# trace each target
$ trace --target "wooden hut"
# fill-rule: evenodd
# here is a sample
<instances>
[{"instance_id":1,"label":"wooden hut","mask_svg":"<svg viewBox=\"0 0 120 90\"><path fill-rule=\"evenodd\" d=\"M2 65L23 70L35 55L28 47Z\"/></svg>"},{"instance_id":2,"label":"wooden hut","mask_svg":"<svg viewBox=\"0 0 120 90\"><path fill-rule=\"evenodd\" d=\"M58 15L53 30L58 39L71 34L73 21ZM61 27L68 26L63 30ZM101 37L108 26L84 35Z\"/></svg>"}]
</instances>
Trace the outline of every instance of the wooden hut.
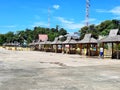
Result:
<instances>
[{"instance_id":1,"label":"wooden hut","mask_svg":"<svg viewBox=\"0 0 120 90\"><path fill-rule=\"evenodd\" d=\"M69 53L70 50L69 43L71 39L71 36L68 36L66 40L63 42L62 43L62 49L64 53Z\"/></svg>"},{"instance_id":2,"label":"wooden hut","mask_svg":"<svg viewBox=\"0 0 120 90\"><path fill-rule=\"evenodd\" d=\"M58 40L56 44L57 46L57 53L62 53L62 41Z\"/></svg>"},{"instance_id":3,"label":"wooden hut","mask_svg":"<svg viewBox=\"0 0 120 90\"><path fill-rule=\"evenodd\" d=\"M98 41L97 40L93 38L91 34L85 34L84 38L82 40L78 41L79 46L81 51L80 51L82 55L82 52L83 46L87 45L86 46L85 48L87 48L87 50L85 49L86 50L85 53L86 55L91 56L98 56L98 52L97 43Z\"/></svg>"},{"instance_id":4,"label":"wooden hut","mask_svg":"<svg viewBox=\"0 0 120 90\"><path fill-rule=\"evenodd\" d=\"M104 51L104 45L107 43L111 43L112 45L112 50L111 54L112 52L111 57L116 59L120 59L120 51L118 47L120 43L120 39L119 30L117 29L113 29L111 30L110 31L110 32L108 36L100 40L101 43L102 41L103 45L103 53ZM103 55L104 57L104 54Z\"/></svg>"},{"instance_id":5,"label":"wooden hut","mask_svg":"<svg viewBox=\"0 0 120 90\"><path fill-rule=\"evenodd\" d=\"M56 52L57 54L58 47L57 43L59 38L57 36L51 44L52 46L52 52Z\"/></svg>"},{"instance_id":6,"label":"wooden hut","mask_svg":"<svg viewBox=\"0 0 120 90\"><path fill-rule=\"evenodd\" d=\"M44 45L43 43L44 47L44 51L47 52L51 52L52 44L51 46L51 41L44 41Z\"/></svg>"},{"instance_id":7,"label":"wooden hut","mask_svg":"<svg viewBox=\"0 0 120 90\"><path fill-rule=\"evenodd\" d=\"M70 52L68 53L72 54L76 54L77 45L77 41L73 39L72 38L69 42Z\"/></svg>"},{"instance_id":8,"label":"wooden hut","mask_svg":"<svg viewBox=\"0 0 120 90\"><path fill-rule=\"evenodd\" d=\"M76 54L76 48L77 44L76 46L77 42L77 41L71 38L73 37L69 36L68 36L66 40L67 41L65 41L61 44L63 44L63 51L70 54Z\"/></svg>"},{"instance_id":9,"label":"wooden hut","mask_svg":"<svg viewBox=\"0 0 120 90\"><path fill-rule=\"evenodd\" d=\"M9 50L17 50L17 47L21 46L19 45L21 44L17 42L15 43L5 43L4 42L3 47Z\"/></svg>"},{"instance_id":10,"label":"wooden hut","mask_svg":"<svg viewBox=\"0 0 120 90\"><path fill-rule=\"evenodd\" d=\"M49 52L51 51L51 41L43 41L39 43L39 45L40 51L44 51Z\"/></svg>"}]
</instances>

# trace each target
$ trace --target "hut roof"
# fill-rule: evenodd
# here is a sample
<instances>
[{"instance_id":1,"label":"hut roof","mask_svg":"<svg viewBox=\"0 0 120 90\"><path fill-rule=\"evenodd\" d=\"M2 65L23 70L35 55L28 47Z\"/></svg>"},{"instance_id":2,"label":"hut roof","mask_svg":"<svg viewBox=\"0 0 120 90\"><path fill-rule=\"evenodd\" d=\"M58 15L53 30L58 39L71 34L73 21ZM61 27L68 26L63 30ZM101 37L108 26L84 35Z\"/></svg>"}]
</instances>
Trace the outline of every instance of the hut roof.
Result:
<instances>
[{"instance_id":1,"label":"hut roof","mask_svg":"<svg viewBox=\"0 0 120 90\"><path fill-rule=\"evenodd\" d=\"M56 44L62 44L62 41L58 40Z\"/></svg>"},{"instance_id":2,"label":"hut roof","mask_svg":"<svg viewBox=\"0 0 120 90\"><path fill-rule=\"evenodd\" d=\"M119 30L117 29L114 29L110 30L110 32L108 36L100 40L100 42L109 42L107 43L112 42L120 42L120 35L117 35Z\"/></svg>"},{"instance_id":3,"label":"hut roof","mask_svg":"<svg viewBox=\"0 0 120 90\"><path fill-rule=\"evenodd\" d=\"M110 29L109 36L109 37L116 36L117 35L119 30L117 29L112 29L111 31Z\"/></svg>"},{"instance_id":4,"label":"hut roof","mask_svg":"<svg viewBox=\"0 0 120 90\"><path fill-rule=\"evenodd\" d=\"M109 42L107 43L111 42L109 43L114 42L120 42L120 35L116 35L116 36L109 37L109 36L105 38L101 39L101 42L107 42L105 43Z\"/></svg>"},{"instance_id":5,"label":"hut roof","mask_svg":"<svg viewBox=\"0 0 120 90\"><path fill-rule=\"evenodd\" d=\"M97 43L98 41L90 36L92 35L90 34L85 34L85 37L80 41L77 42L80 43Z\"/></svg>"},{"instance_id":6,"label":"hut roof","mask_svg":"<svg viewBox=\"0 0 120 90\"><path fill-rule=\"evenodd\" d=\"M19 46L21 44L19 43L5 43L2 45L7 46Z\"/></svg>"},{"instance_id":7,"label":"hut roof","mask_svg":"<svg viewBox=\"0 0 120 90\"><path fill-rule=\"evenodd\" d=\"M77 41L72 39L69 41L69 44L77 44Z\"/></svg>"},{"instance_id":8,"label":"hut roof","mask_svg":"<svg viewBox=\"0 0 120 90\"><path fill-rule=\"evenodd\" d=\"M68 44L70 42L71 38L71 36L68 36L66 40L66 41L63 42L63 44Z\"/></svg>"},{"instance_id":9,"label":"hut roof","mask_svg":"<svg viewBox=\"0 0 120 90\"><path fill-rule=\"evenodd\" d=\"M34 43L35 45L39 45L40 43L40 41Z\"/></svg>"},{"instance_id":10,"label":"hut roof","mask_svg":"<svg viewBox=\"0 0 120 90\"><path fill-rule=\"evenodd\" d=\"M57 36L51 44L56 44L59 38Z\"/></svg>"},{"instance_id":11,"label":"hut roof","mask_svg":"<svg viewBox=\"0 0 120 90\"><path fill-rule=\"evenodd\" d=\"M43 44L51 44L51 41L46 41L38 43L42 45Z\"/></svg>"},{"instance_id":12,"label":"hut roof","mask_svg":"<svg viewBox=\"0 0 120 90\"><path fill-rule=\"evenodd\" d=\"M36 44L34 43L29 43L29 46L34 46Z\"/></svg>"},{"instance_id":13,"label":"hut roof","mask_svg":"<svg viewBox=\"0 0 120 90\"><path fill-rule=\"evenodd\" d=\"M46 44L51 44L51 41L47 41Z\"/></svg>"}]
</instances>

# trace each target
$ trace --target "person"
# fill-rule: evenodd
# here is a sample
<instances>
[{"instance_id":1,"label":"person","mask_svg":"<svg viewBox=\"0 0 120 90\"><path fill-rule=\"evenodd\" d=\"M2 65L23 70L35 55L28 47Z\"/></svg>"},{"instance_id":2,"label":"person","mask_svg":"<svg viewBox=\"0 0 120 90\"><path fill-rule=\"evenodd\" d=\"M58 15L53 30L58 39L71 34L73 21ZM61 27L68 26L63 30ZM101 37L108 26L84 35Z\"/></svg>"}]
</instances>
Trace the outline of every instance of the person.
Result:
<instances>
[{"instance_id":1,"label":"person","mask_svg":"<svg viewBox=\"0 0 120 90\"><path fill-rule=\"evenodd\" d=\"M103 48L101 46L100 51L100 57L103 57Z\"/></svg>"}]
</instances>

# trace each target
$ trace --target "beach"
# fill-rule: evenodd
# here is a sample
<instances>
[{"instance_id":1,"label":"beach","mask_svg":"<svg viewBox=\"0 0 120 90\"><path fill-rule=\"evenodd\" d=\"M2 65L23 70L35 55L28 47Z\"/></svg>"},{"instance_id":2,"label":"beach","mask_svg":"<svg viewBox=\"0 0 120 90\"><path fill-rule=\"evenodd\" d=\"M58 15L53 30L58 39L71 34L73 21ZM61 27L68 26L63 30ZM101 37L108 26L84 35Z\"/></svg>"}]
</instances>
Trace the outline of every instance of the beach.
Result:
<instances>
[{"instance_id":1,"label":"beach","mask_svg":"<svg viewBox=\"0 0 120 90\"><path fill-rule=\"evenodd\" d=\"M120 60L112 59L108 58L102 59L98 57L89 57L78 55L73 55L58 53L54 53L35 51L18 51L6 50L2 48L0 48L0 90L120 90Z\"/></svg>"}]
</instances>

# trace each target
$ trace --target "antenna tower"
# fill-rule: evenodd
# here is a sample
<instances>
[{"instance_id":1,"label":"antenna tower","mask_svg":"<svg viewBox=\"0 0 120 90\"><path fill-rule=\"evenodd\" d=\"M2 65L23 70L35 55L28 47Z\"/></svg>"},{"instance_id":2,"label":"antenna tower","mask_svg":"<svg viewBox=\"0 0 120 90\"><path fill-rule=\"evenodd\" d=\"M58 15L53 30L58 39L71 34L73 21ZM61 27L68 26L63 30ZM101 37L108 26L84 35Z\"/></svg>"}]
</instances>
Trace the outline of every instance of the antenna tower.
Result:
<instances>
[{"instance_id":1,"label":"antenna tower","mask_svg":"<svg viewBox=\"0 0 120 90\"><path fill-rule=\"evenodd\" d=\"M87 28L89 25L89 10L90 4L90 0L86 0L86 24Z\"/></svg>"},{"instance_id":2,"label":"antenna tower","mask_svg":"<svg viewBox=\"0 0 120 90\"><path fill-rule=\"evenodd\" d=\"M48 27L50 30L50 8L48 6Z\"/></svg>"}]
</instances>

